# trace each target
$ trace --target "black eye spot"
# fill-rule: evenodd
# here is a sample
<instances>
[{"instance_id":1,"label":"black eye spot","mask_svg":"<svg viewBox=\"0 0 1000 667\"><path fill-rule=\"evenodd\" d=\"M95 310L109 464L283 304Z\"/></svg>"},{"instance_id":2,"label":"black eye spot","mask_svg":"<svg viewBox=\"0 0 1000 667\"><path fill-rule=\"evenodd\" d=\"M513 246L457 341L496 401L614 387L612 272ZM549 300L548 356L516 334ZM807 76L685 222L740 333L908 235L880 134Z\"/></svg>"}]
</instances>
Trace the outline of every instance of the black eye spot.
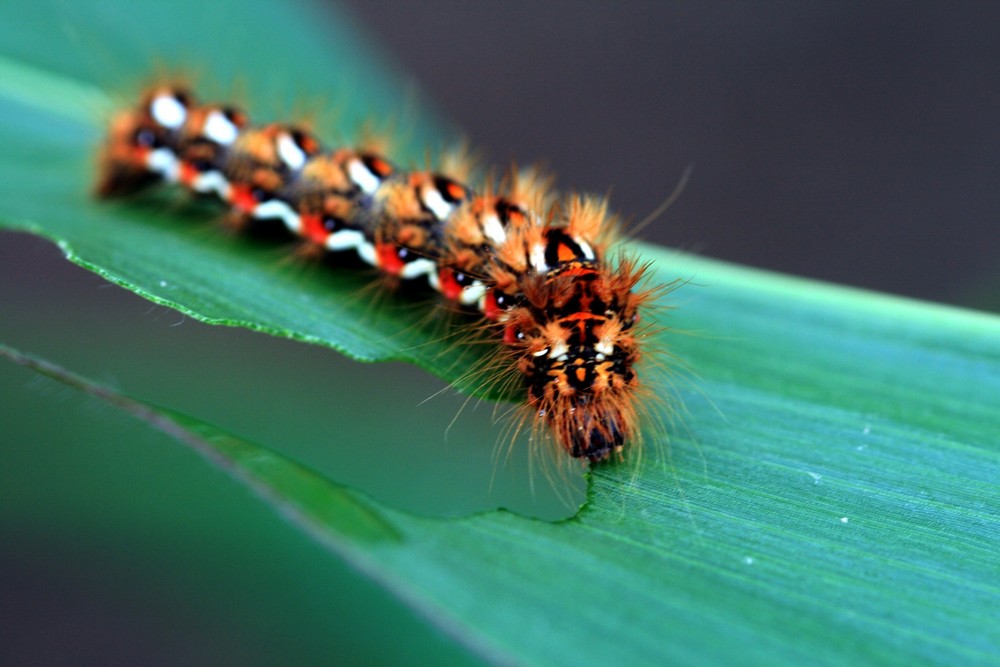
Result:
<instances>
[{"instance_id":1,"label":"black eye spot","mask_svg":"<svg viewBox=\"0 0 1000 667\"><path fill-rule=\"evenodd\" d=\"M174 95L174 99L181 105L186 108L189 108L191 105L191 96L187 92L183 91L175 91Z\"/></svg>"},{"instance_id":2,"label":"black eye spot","mask_svg":"<svg viewBox=\"0 0 1000 667\"><path fill-rule=\"evenodd\" d=\"M401 246L397 246L397 255L400 260L407 261L410 253L408 248Z\"/></svg>"},{"instance_id":3,"label":"black eye spot","mask_svg":"<svg viewBox=\"0 0 1000 667\"><path fill-rule=\"evenodd\" d=\"M265 190L259 187L254 187L251 192L251 194L254 200L260 203L262 203L271 199L272 195Z\"/></svg>"},{"instance_id":4,"label":"black eye spot","mask_svg":"<svg viewBox=\"0 0 1000 667\"><path fill-rule=\"evenodd\" d=\"M200 173L204 173L210 170L211 166L210 162L204 159L197 159L190 162L193 169Z\"/></svg>"},{"instance_id":5,"label":"black eye spot","mask_svg":"<svg viewBox=\"0 0 1000 667\"><path fill-rule=\"evenodd\" d=\"M325 231L332 233L340 229L343 225L341 219L331 216L324 216L322 220L322 224Z\"/></svg>"},{"instance_id":6,"label":"black eye spot","mask_svg":"<svg viewBox=\"0 0 1000 667\"><path fill-rule=\"evenodd\" d=\"M495 295L495 301L498 308L503 309L507 308L509 299L505 294L497 292Z\"/></svg>"},{"instance_id":7,"label":"black eye spot","mask_svg":"<svg viewBox=\"0 0 1000 667\"><path fill-rule=\"evenodd\" d=\"M454 272L454 279L457 284L462 287L465 287L469 285L473 282L471 277L464 273L460 272Z\"/></svg>"},{"instance_id":8,"label":"black eye spot","mask_svg":"<svg viewBox=\"0 0 1000 667\"><path fill-rule=\"evenodd\" d=\"M151 130L144 128L136 130L133 141L134 141L135 145L152 148L157 147L159 143L155 134Z\"/></svg>"}]
</instances>

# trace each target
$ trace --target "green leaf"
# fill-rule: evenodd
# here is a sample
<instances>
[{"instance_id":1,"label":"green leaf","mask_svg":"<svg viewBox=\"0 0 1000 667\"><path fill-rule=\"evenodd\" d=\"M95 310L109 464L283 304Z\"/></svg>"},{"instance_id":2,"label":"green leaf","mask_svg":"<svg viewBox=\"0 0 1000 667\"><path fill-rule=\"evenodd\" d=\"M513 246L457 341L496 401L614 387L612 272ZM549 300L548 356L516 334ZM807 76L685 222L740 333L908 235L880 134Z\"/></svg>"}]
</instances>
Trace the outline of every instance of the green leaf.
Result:
<instances>
[{"instance_id":1,"label":"green leaf","mask_svg":"<svg viewBox=\"0 0 1000 667\"><path fill-rule=\"evenodd\" d=\"M240 451L265 444L269 465L252 471L261 484L280 489L268 502L316 510L307 535L352 549L351 561L478 656L493 661L584 663L648 662L774 663L990 663L1000 652L997 608L1000 397L1000 320L996 317L782 277L643 246L639 251L655 263L654 282L692 281L663 300L671 328L650 341L682 360L696 378L673 389L667 378L646 374L657 395L679 394L688 408L671 432L667 461L648 455L639 464L599 467L592 473L588 505L575 517L555 524L497 511L444 520L411 514L458 482L494 467L489 455L466 470L446 468L472 445L429 455L442 431L361 387L360 371L334 375L319 363L282 378L271 341L249 339L229 369L254 372L276 391L234 417L232 393L213 402L197 391L225 372L199 374L198 361L160 352L171 348L127 334L88 336L85 316L109 317L99 306L74 314L59 308L51 292L34 301L15 290L20 281L42 283L52 266L7 276L0 337L115 376L136 397L134 368L139 358L171 407L248 435ZM281 8L139 6L131 14L66 3L57 21L24 3L0 8L0 175L7 195L0 200L0 225L53 237L75 260L148 297L192 315L334 346L362 359L408 359L453 380L460 374L454 350L423 328L398 336L419 310L392 303L374 317L357 310L359 279L346 273L298 269L281 263L281 251L215 231L207 214L152 204L98 205L87 198L90 144L99 139L100 123L80 109L107 106L97 75L102 50L112 50L112 62L140 68L151 50L168 61L206 62L220 81L253 70L249 89L261 104L300 83L349 76L331 63L375 62L341 22L328 27ZM32 432L47 432L49 420L30 420L14 412L4 453L4 526L26 524L43 512L42 495L19 483L19 471L41 465L40 479L63 479L47 460L32 461ZM289 483L282 455L310 463L323 477L349 482L380 500L361 502L397 537L372 540L341 529L315 498L339 498L342 492L306 472ZM356 119L370 93L377 109L402 108L398 84L370 70L349 99ZM365 461L379 438L345 431L354 412L364 431L401 419L410 435L393 455ZM293 434L307 423L347 445L323 466L301 447L339 444ZM361 392L370 399L342 414L295 407L321 391L330 404L344 404ZM124 485L142 464L113 473L98 465L104 485ZM96 451L108 443L75 437L64 435L68 450ZM231 45L218 42L232 16L240 16L240 34ZM223 357L231 342L207 341L204 358ZM403 489L396 499L376 490L380 477ZM75 49L42 49L69 34ZM251 47L271 40L278 58ZM668 445L649 431L649 450ZM306 351L284 349L283 364ZM122 521L125 538L141 521ZM81 479L100 474L84 464ZM107 513L138 511L118 504ZM58 486L45 493L70 499ZM124 430L122 442L143 439Z\"/></svg>"},{"instance_id":2,"label":"green leaf","mask_svg":"<svg viewBox=\"0 0 1000 667\"><path fill-rule=\"evenodd\" d=\"M417 654L436 664L475 664L464 647L446 639L392 597L394 593L361 577L329 553L348 554L381 541L399 541L401 535L364 497L329 482L288 459L172 411L137 401L56 368L46 370L92 395L76 392L0 359L0 392L4 408L0 489L0 591L0 612L6 633L0 655L4 664L95 662L133 664L149 660L173 664L313 664L347 661L357 664L404 664ZM236 481L231 482L204 464L206 458L221 465ZM308 522L324 524L321 549ZM147 429L119 407L150 420ZM185 446L179 447L156 426L163 426ZM116 406L102 407L93 395ZM249 491L269 499L262 504Z\"/></svg>"},{"instance_id":3,"label":"green leaf","mask_svg":"<svg viewBox=\"0 0 1000 667\"><path fill-rule=\"evenodd\" d=\"M332 547L347 556L346 541L364 543L399 539L392 527L382 519L378 511L352 493L323 479L307 469L262 448L220 431L186 415L140 402L74 374L56 365L0 344L0 355L12 361L99 399L145 422L191 448L210 462L225 470L277 508L284 511L305 527L321 524L328 536L336 539Z\"/></svg>"}]
</instances>

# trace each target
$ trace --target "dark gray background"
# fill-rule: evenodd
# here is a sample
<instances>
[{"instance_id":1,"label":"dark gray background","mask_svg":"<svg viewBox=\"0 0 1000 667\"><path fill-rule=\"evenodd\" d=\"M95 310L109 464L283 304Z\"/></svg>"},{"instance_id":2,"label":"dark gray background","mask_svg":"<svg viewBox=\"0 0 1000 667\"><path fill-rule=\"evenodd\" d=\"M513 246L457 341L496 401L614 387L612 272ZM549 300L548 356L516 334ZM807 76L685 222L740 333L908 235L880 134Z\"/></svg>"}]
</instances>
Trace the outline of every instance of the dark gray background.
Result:
<instances>
[{"instance_id":1,"label":"dark gray background","mask_svg":"<svg viewBox=\"0 0 1000 667\"><path fill-rule=\"evenodd\" d=\"M647 239L718 258L897 293L988 308L1000 308L1000 128L1000 4L883 2L493 3L378 1L352 0L347 3L416 81L421 99L437 102L491 163L546 161L564 187L611 193L615 210L635 220L646 216L670 193L688 164L694 167L691 182L677 204L641 235Z\"/></svg>"}]
</instances>

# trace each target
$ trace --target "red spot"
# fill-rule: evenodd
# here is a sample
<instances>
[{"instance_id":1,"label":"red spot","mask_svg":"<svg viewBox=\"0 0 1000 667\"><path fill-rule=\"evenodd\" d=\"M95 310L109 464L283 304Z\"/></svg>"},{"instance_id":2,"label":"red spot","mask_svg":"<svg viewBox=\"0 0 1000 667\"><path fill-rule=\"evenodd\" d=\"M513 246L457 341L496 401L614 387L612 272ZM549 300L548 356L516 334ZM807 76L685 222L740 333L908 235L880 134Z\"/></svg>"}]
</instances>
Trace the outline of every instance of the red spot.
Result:
<instances>
[{"instance_id":1,"label":"red spot","mask_svg":"<svg viewBox=\"0 0 1000 667\"><path fill-rule=\"evenodd\" d=\"M309 241L319 245L324 245L329 235L323 225L323 221L320 215L304 213L300 215L301 225L301 229L300 233Z\"/></svg>"},{"instance_id":2,"label":"red spot","mask_svg":"<svg viewBox=\"0 0 1000 667\"><path fill-rule=\"evenodd\" d=\"M462 288L455 279L455 275L453 270L449 268L442 268L439 273L440 290L444 297L453 301L457 301L462 293Z\"/></svg>"},{"instance_id":3,"label":"red spot","mask_svg":"<svg viewBox=\"0 0 1000 667\"><path fill-rule=\"evenodd\" d=\"M298 132L293 134L293 139L302 150L308 155L312 155L319 152L319 143L312 135L302 130L298 130Z\"/></svg>"},{"instance_id":4,"label":"red spot","mask_svg":"<svg viewBox=\"0 0 1000 667\"><path fill-rule=\"evenodd\" d=\"M246 184L233 184L230 189L229 197L231 206L238 212L246 214L252 214L258 204L252 193L252 188Z\"/></svg>"},{"instance_id":5,"label":"red spot","mask_svg":"<svg viewBox=\"0 0 1000 667\"><path fill-rule=\"evenodd\" d=\"M447 191L449 198L453 201L458 201L466 198L467 194L467 191L464 187L457 183L452 182L448 184Z\"/></svg>"},{"instance_id":6,"label":"red spot","mask_svg":"<svg viewBox=\"0 0 1000 667\"><path fill-rule=\"evenodd\" d=\"M518 335L518 330L516 326L508 326L504 329L503 342L506 345L516 345L519 341Z\"/></svg>"},{"instance_id":7,"label":"red spot","mask_svg":"<svg viewBox=\"0 0 1000 667\"><path fill-rule=\"evenodd\" d=\"M132 146L133 154L133 158L136 164L146 168L149 156L153 151L147 146Z\"/></svg>"},{"instance_id":8,"label":"red spot","mask_svg":"<svg viewBox=\"0 0 1000 667\"><path fill-rule=\"evenodd\" d=\"M179 179L181 184L186 187L192 187L200 172L189 161L181 161L179 169Z\"/></svg>"},{"instance_id":9,"label":"red spot","mask_svg":"<svg viewBox=\"0 0 1000 667\"><path fill-rule=\"evenodd\" d=\"M387 273L394 276L399 275L402 271L405 264L399 256L397 246L390 243L380 243L376 245L376 252L377 266Z\"/></svg>"},{"instance_id":10,"label":"red spot","mask_svg":"<svg viewBox=\"0 0 1000 667\"><path fill-rule=\"evenodd\" d=\"M230 121L239 129L244 129L249 123L249 119L247 115L238 110L232 109L224 110L225 114Z\"/></svg>"},{"instance_id":11,"label":"red spot","mask_svg":"<svg viewBox=\"0 0 1000 667\"><path fill-rule=\"evenodd\" d=\"M383 180L392 174L393 170L392 166L384 160L372 157L369 163L369 168Z\"/></svg>"},{"instance_id":12,"label":"red spot","mask_svg":"<svg viewBox=\"0 0 1000 667\"><path fill-rule=\"evenodd\" d=\"M502 312L496 301L495 290L491 288L486 291L483 302L483 312L486 317L491 320L497 320L501 312Z\"/></svg>"}]
</instances>

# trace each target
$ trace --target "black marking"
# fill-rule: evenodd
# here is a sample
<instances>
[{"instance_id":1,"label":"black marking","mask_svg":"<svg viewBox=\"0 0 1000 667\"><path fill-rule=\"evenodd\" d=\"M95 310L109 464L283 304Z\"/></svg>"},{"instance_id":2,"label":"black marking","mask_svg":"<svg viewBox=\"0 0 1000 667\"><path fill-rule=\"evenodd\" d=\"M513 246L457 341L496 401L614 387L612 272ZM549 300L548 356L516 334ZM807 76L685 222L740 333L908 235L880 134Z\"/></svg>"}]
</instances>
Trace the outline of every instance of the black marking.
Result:
<instances>
[{"instance_id":1,"label":"black marking","mask_svg":"<svg viewBox=\"0 0 1000 667\"><path fill-rule=\"evenodd\" d=\"M545 252L545 260L547 265L551 268L570 262L577 261L586 261L588 259L579 244L563 230L559 228L548 228L545 234L546 241ZM567 247L573 255L573 259L560 259L560 250Z\"/></svg>"}]
</instances>

